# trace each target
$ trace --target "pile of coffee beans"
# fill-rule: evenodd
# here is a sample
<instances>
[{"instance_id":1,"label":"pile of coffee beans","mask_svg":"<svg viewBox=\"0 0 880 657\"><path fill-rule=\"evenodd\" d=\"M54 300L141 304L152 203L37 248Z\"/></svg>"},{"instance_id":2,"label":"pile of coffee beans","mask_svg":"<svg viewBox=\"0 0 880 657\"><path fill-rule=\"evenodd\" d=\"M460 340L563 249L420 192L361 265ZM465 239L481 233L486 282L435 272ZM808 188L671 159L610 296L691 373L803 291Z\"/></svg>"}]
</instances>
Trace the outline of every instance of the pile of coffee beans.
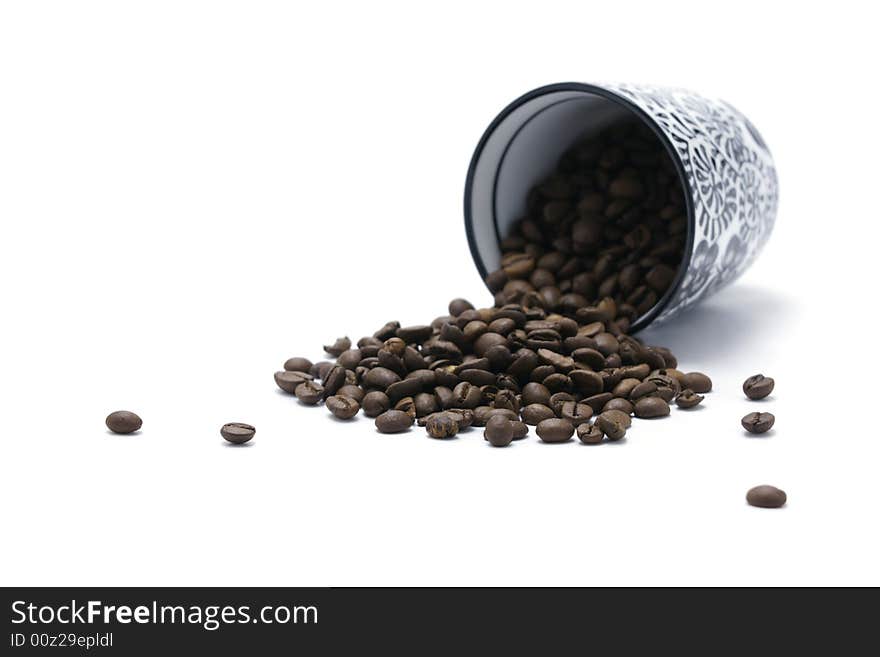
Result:
<instances>
[{"instance_id":1,"label":"pile of coffee beans","mask_svg":"<svg viewBox=\"0 0 880 657\"><path fill-rule=\"evenodd\" d=\"M485 278L498 306L515 303L577 318L581 324L611 320L624 333L635 319L651 310L675 281L683 256L687 232L685 196L673 164L657 138L641 124L627 123L609 129L597 137L581 141L562 155L554 174L528 192L526 215L517 222L512 233L501 241L501 266Z\"/></svg>"},{"instance_id":2,"label":"pile of coffee beans","mask_svg":"<svg viewBox=\"0 0 880 657\"><path fill-rule=\"evenodd\" d=\"M306 405L322 404L336 418L347 422L362 412L374 420L377 431L392 434L407 431L417 422L434 439L449 439L472 427L484 427L484 437L491 446L504 447L528 435L530 425L543 443L563 443L576 436L586 445L621 440L632 425L632 418L659 418L669 415L672 402L680 408L694 408L713 387L705 373L679 371L676 357L666 348L647 345L624 332L617 321L616 301L608 296L598 303L593 313L548 310L541 306L512 303L478 309L464 299L455 299L448 305L448 313L425 325L405 326L394 320L354 343L347 337L338 338L324 350L336 359L317 362L301 357L289 358L275 375L276 385Z\"/></svg>"}]
</instances>

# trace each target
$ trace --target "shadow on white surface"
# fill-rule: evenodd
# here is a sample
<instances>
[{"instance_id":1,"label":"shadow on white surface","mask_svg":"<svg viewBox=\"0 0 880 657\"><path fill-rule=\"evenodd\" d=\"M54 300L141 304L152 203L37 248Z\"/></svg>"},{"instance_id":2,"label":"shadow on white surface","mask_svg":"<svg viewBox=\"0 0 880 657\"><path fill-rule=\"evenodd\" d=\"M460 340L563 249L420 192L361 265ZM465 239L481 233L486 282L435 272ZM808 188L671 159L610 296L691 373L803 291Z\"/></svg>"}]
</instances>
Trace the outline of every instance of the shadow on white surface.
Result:
<instances>
[{"instance_id":1,"label":"shadow on white surface","mask_svg":"<svg viewBox=\"0 0 880 657\"><path fill-rule=\"evenodd\" d=\"M716 362L720 360L736 360L769 344L788 331L797 314L796 306L791 299L770 288L739 284L735 284L692 309L655 328L650 326L638 335L647 343L666 346L678 356L687 371L687 361L704 362Z\"/></svg>"}]
</instances>

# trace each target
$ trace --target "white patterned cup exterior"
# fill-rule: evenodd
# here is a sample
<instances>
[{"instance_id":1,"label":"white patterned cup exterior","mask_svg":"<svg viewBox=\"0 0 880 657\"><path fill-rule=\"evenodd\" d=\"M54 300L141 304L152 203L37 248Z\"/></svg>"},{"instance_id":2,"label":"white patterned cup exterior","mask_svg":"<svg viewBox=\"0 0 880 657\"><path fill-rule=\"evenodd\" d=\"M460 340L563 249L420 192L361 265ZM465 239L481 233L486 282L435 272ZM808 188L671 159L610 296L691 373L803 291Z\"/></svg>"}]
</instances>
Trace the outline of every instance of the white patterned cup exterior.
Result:
<instances>
[{"instance_id":1,"label":"white patterned cup exterior","mask_svg":"<svg viewBox=\"0 0 880 657\"><path fill-rule=\"evenodd\" d=\"M573 133L559 138L559 143L573 143L585 121L599 120L604 104L618 105L615 111L634 114L654 130L676 162L688 200L689 234L682 269L672 287L654 309L633 323L633 331L653 323L666 321L737 279L756 258L772 231L777 210L778 180L770 151L753 125L741 113L725 101L704 97L689 91L630 84L602 84L564 83L543 87L521 97L502 112L483 137L471 163L465 195L465 219L472 253L483 276L495 263L495 252L486 246L487 236L480 237L479 223L494 220L496 236L501 236L512 222L504 217L504 203L493 197L491 206L480 201L491 168L516 169L515 163L504 162L519 153L513 143L538 113L546 115L565 104L578 100L578 94L599 99L591 106L584 100L579 115L571 108L567 125L561 118L555 127L547 118L542 143L552 140L554 127ZM492 159L493 140L497 141L509 139L501 157ZM491 186L493 195L506 187L497 174Z\"/></svg>"}]
</instances>

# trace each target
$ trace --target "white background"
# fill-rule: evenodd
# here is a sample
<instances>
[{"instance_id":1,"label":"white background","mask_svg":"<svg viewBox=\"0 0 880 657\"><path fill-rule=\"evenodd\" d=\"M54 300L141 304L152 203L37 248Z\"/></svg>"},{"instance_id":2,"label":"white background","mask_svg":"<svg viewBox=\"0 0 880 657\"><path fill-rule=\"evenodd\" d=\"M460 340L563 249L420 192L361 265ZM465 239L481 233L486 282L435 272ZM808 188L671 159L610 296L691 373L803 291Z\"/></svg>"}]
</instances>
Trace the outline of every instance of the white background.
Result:
<instances>
[{"instance_id":1,"label":"white background","mask_svg":"<svg viewBox=\"0 0 880 657\"><path fill-rule=\"evenodd\" d=\"M2 304L0 503L0 583L8 585L319 585L880 584L877 525L879 437L872 416L876 401L877 153L876 25L860 3L789 7L786 3L467 3L420 8L414 3L152 2L6 2L0 9L0 193ZM462 222L462 191L468 160L484 128L505 104L532 87L563 80L644 82L686 87L728 99L756 123L775 155L782 187L777 229L759 261L737 284L677 321L643 336L674 349L684 369L706 370L717 387L700 410L634 426L623 445L542 445L533 438L503 450L489 448L476 431L447 442L428 440L421 429L399 436L378 435L366 417L346 425L277 392L271 375L289 355L321 356L320 346L345 333L356 339L394 318L409 325L433 320L455 295L490 302L468 254ZM761 408L777 414L777 428L764 438L745 438L738 419L758 407L742 398L740 381L758 371L776 377L777 391ZM785 488L790 504L778 511L748 508L744 491L761 482ZM122 407L145 418L140 435L108 435L103 417ZM227 421L248 421L259 429L251 447L226 447L217 430Z\"/></svg>"}]
</instances>

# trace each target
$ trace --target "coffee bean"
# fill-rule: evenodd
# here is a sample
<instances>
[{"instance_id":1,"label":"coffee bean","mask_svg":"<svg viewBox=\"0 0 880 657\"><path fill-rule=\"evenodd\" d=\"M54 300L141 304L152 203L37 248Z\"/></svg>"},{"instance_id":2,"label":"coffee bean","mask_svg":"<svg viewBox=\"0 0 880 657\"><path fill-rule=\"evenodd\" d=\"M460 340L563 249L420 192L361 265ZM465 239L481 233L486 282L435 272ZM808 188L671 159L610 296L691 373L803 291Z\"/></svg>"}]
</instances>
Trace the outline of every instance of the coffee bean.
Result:
<instances>
[{"instance_id":1,"label":"coffee bean","mask_svg":"<svg viewBox=\"0 0 880 657\"><path fill-rule=\"evenodd\" d=\"M467 300L459 298L451 300L448 306L449 314L452 316L456 317L468 310L474 310L474 306Z\"/></svg>"},{"instance_id":2,"label":"coffee bean","mask_svg":"<svg viewBox=\"0 0 880 657\"><path fill-rule=\"evenodd\" d=\"M337 364L342 367L348 370L355 370L363 358L362 349L356 348L354 349L349 349L341 353L337 359Z\"/></svg>"},{"instance_id":3,"label":"coffee bean","mask_svg":"<svg viewBox=\"0 0 880 657\"><path fill-rule=\"evenodd\" d=\"M421 344L430 338L433 334L433 330L431 326L419 325L414 326L397 328L396 337L406 343L413 344Z\"/></svg>"},{"instance_id":4,"label":"coffee bean","mask_svg":"<svg viewBox=\"0 0 880 657\"><path fill-rule=\"evenodd\" d=\"M553 409L543 404L534 403L526 406L521 410L521 416L523 421L529 425L537 425L543 420L556 417Z\"/></svg>"},{"instance_id":5,"label":"coffee bean","mask_svg":"<svg viewBox=\"0 0 880 657\"><path fill-rule=\"evenodd\" d=\"M644 397L635 402L634 407L634 413L636 417L643 418L654 418L668 416L670 412L669 404L663 399L659 397Z\"/></svg>"},{"instance_id":6,"label":"coffee bean","mask_svg":"<svg viewBox=\"0 0 880 657\"><path fill-rule=\"evenodd\" d=\"M688 388L682 390L675 399L675 402L679 408L688 409L692 408L700 404L704 398L702 395L697 394L692 390Z\"/></svg>"},{"instance_id":7,"label":"coffee bean","mask_svg":"<svg viewBox=\"0 0 880 657\"><path fill-rule=\"evenodd\" d=\"M429 393L422 392L414 395L414 406L417 417L424 417L434 413L440 410L437 405L436 399L434 395Z\"/></svg>"},{"instance_id":8,"label":"coffee bean","mask_svg":"<svg viewBox=\"0 0 880 657\"><path fill-rule=\"evenodd\" d=\"M400 381L401 377L395 372L384 367L375 367L366 374L363 380L363 384L368 387L385 390L391 385Z\"/></svg>"},{"instance_id":9,"label":"coffee bean","mask_svg":"<svg viewBox=\"0 0 880 657\"><path fill-rule=\"evenodd\" d=\"M613 397L611 393L600 393L595 395L590 396L583 399L582 402L589 405L593 410L594 414L600 413L602 409Z\"/></svg>"},{"instance_id":10,"label":"coffee bean","mask_svg":"<svg viewBox=\"0 0 880 657\"><path fill-rule=\"evenodd\" d=\"M783 490L769 485L761 485L753 488L748 491L746 497L747 503L752 506L764 508L778 508L786 504L787 500L787 495Z\"/></svg>"},{"instance_id":11,"label":"coffee bean","mask_svg":"<svg viewBox=\"0 0 880 657\"><path fill-rule=\"evenodd\" d=\"M536 427L536 431L540 439L547 443L560 443L570 440L575 430L574 426L567 420L556 418L542 420Z\"/></svg>"},{"instance_id":12,"label":"coffee bean","mask_svg":"<svg viewBox=\"0 0 880 657\"><path fill-rule=\"evenodd\" d=\"M522 389L522 402L526 405L538 404L549 405L550 398L551 394L547 387L540 383L529 382Z\"/></svg>"},{"instance_id":13,"label":"coffee bean","mask_svg":"<svg viewBox=\"0 0 880 657\"><path fill-rule=\"evenodd\" d=\"M355 400L359 403L364 399L365 392L359 385L348 384L341 387L336 394L341 396L345 396ZM301 384L300 388L302 388Z\"/></svg>"},{"instance_id":14,"label":"coffee bean","mask_svg":"<svg viewBox=\"0 0 880 657\"><path fill-rule=\"evenodd\" d=\"M335 364L328 361L321 361L316 363L310 368L309 373L311 377L323 380L328 372Z\"/></svg>"},{"instance_id":15,"label":"coffee bean","mask_svg":"<svg viewBox=\"0 0 880 657\"><path fill-rule=\"evenodd\" d=\"M433 438L440 439L450 438L456 435L459 430L459 425L456 417L447 412L435 413L427 418L425 425L428 435Z\"/></svg>"},{"instance_id":16,"label":"coffee bean","mask_svg":"<svg viewBox=\"0 0 880 657\"><path fill-rule=\"evenodd\" d=\"M514 429L512 421L500 415L493 415L487 422L484 432L484 436L492 446L501 447L507 446L512 442L513 438Z\"/></svg>"},{"instance_id":17,"label":"coffee bean","mask_svg":"<svg viewBox=\"0 0 880 657\"><path fill-rule=\"evenodd\" d=\"M770 430L773 426L775 422L775 416L767 412L753 412L747 414L742 418L741 423L744 429L753 434L761 434Z\"/></svg>"},{"instance_id":18,"label":"coffee bean","mask_svg":"<svg viewBox=\"0 0 880 657\"><path fill-rule=\"evenodd\" d=\"M576 427L585 422L589 421L593 414L593 409L587 404L572 401L562 402L560 413L561 418L569 421L572 425Z\"/></svg>"},{"instance_id":19,"label":"coffee bean","mask_svg":"<svg viewBox=\"0 0 880 657\"><path fill-rule=\"evenodd\" d=\"M294 357L287 360L284 364L283 369L286 371L296 371L308 373L314 365L309 359L301 357Z\"/></svg>"},{"instance_id":20,"label":"coffee bean","mask_svg":"<svg viewBox=\"0 0 880 657\"><path fill-rule=\"evenodd\" d=\"M275 382L282 390L291 394L295 393L296 387L305 381L312 381L314 377L310 374L298 371L279 371L274 374Z\"/></svg>"},{"instance_id":21,"label":"coffee bean","mask_svg":"<svg viewBox=\"0 0 880 657\"><path fill-rule=\"evenodd\" d=\"M385 391L391 402L393 404L405 397L412 396L418 393L422 390L422 380L415 378L409 378L397 381L388 385Z\"/></svg>"},{"instance_id":22,"label":"coffee bean","mask_svg":"<svg viewBox=\"0 0 880 657\"><path fill-rule=\"evenodd\" d=\"M625 436L630 420L629 416L618 411L607 411L599 415L595 422L605 435L612 441L620 440Z\"/></svg>"},{"instance_id":23,"label":"coffee bean","mask_svg":"<svg viewBox=\"0 0 880 657\"><path fill-rule=\"evenodd\" d=\"M347 337L343 337L337 338L333 345L324 346L325 352L333 356L338 357L343 352L347 350L351 347L351 340Z\"/></svg>"},{"instance_id":24,"label":"coffee bean","mask_svg":"<svg viewBox=\"0 0 880 657\"><path fill-rule=\"evenodd\" d=\"M309 405L315 405L324 398L324 387L314 381L305 381L296 387L295 392L296 397L303 403Z\"/></svg>"},{"instance_id":25,"label":"coffee bean","mask_svg":"<svg viewBox=\"0 0 880 657\"><path fill-rule=\"evenodd\" d=\"M373 334L373 338L377 340L384 341L396 335L396 331L401 325L397 320L388 322Z\"/></svg>"},{"instance_id":26,"label":"coffee bean","mask_svg":"<svg viewBox=\"0 0 880 657\"><path fill-rule=\"evenodd\" d=\"M142 426L142 419L136 414L129 411L117 411L108 415L105 420L105 424L111 432L119 434L129 434L139 430Z\"/></svg>"},{"instance_id":27,"label":"coffee bean","mask_svg":"<svg viewBox=\"0 0 880 657\"><path fill-rule=\"evenodd\" d=\"M712 382L710 378L704 374L699 372L691 372L685 374L681 383L684 388L689 388L696 393L706 393L712 390Z\"/></svg>"},{"instance_id":28,"label":"coffee bean","mask_svg":"<svg viewBox=\"0 0 880 657\"><path fill-rule=\"evenodd\" d=\"M618 410L632 416L634 409L633 403L625 399L616 397L610 400L602 407L601 411L603 412L611 410Z\"/></svg>"},{"instance_id":29,"label":"coffee bean","mask_svg":"<svg viewBox=\"0 0 880 657\"><path fill-rule=\"evenodd\" d=\"M657 385L649 381L643 381L633 388L629 395L629 399L634 402L646 397L654 395L657 391Z\"/></svg>"},{"instance_id":30,"label":"coffee bean","mask_svg":"<svg viewBox=\"0 0 880 657\"><path fill-rule=\"evenodd\" d=\"M384 392L378 391L371 391L366 393L361 403L365 415L372 418L382 414L390 408L391 404L390 400Z\"/></svg>"},{"instance_id":31,"label":"coffee bean","mask_svg":"<svg viewBox=\"0 0 880 657\"><path fill-rule=\"evenodd\" d=\"M577 426L577 434L582 443L591 445L600 443L603 441L604 435L603 431L594 423L585 423Z\"/></svg>"},{"instance_id":32,"label":"coffee bean","mask_svg":"<svg viewBox=\"0 0 880 657\"><path fill-rule=\"evenodd\" d=\"M246 443L254 437L255 433L255 428L251 425L243 423L234 422L228 423L222 426L220 432L222 437L229 442L238 445Z\"/></svg>"},{"instance_id":33,"label":"coffee bean","mask_svg":"<svg viewBox=\"0 0 880 657\"><path fill-rule=\"evenodd\" d=\"M361 408L357 401L349 397L338 395L333 395L326 399L325 404L328 410L337 418L343 420L347 420L353 418Z\"/></svg>"},{"instance_id":34,"label":"coffee bean","mask_svg":"<svg viewBox=\"0 0 880 657\"><path fill-rule=\"evenodd\" d=\"M475 420L475 412L470 409L449 409L451 410L445 411L449 416L456 420L460 431L466 429L474 424Z\"/></svg>"},{"instance_id":35,"label":"coffee bean","mask_svg":"<svg viewBox=\"0 0 880 657\"><path fill-rule=\"evenodd\" d=\"M377 417L375 421L375 425L378 431L382 433L399 433L407 430L413 425L413 418L405 412L393 409L384 412Z\"/></svg>"},{"instance_id":36,"label":"coffee bean","mask_svg":"<svg viewBox=\"0 0 880 657\"><path fill-rule=\"evenodd\" d=\"M516 420L511 420L510 422L513 428L513 440L518 440L526 438L529 432L528 425L524 422Z\"/></svg>"},{"instance_id":37,"label":"coffee bean","mask_svg":"<svg viewBox=\"0 0 880 657\"><path fill-rule=\"evenodd\" d=\"M340 388L348 383L348 378L347 371L342 367L337 365L332 367L327 373L322 382L325 400L329 397L335 395Z\"/></svg>"},{"instance_id":38,"label":"coffee bean","mask_svg":"<svg viewBox=\"0 0 880 657\"><path fill-rule=\"evenodd\" d=\"M756 400L763 399L772 393L775 383L774 379L769 377L765 377L761 374L756 374L746 379L743 385L743 390L745 394L749 399Z\"/></svg>"},{"instance_id":39,"label":"coffee bean","mask_svg":"<svg viewBox=\"0 0 880 657\"><path fill-rule=\"evenodd\" d=\"M453 405L458 408L468 408L472 409L477 407L480 403L482 396L480 389L476 386L470 383L463 381L456 386L453 390Z\"/></svg>"},{"instance_id":40,"label":"coffee bean","mask_svg":"<svg viewBox=\"0 0 880 657\"><path fill-rule=\"evenodd\" d=\"M585 396L590 396L598 394L602 392L605 386L603 377L596 372L579 369L575 369L570 372L569 377L574 388L581 394Z\"/></svg>"}]
</instances>

